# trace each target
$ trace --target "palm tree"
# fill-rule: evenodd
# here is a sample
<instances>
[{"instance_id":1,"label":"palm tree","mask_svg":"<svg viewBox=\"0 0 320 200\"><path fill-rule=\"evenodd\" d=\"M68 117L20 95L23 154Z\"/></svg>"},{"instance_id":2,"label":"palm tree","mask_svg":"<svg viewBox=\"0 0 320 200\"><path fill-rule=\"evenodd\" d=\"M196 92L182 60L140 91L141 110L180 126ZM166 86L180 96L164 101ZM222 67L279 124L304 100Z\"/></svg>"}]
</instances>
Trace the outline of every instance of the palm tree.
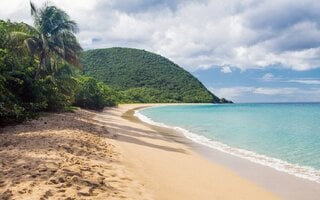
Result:
<instances>
[{"instance_id":1,"label":"palm tree","mask_svg":"<svg viewBox=\"0 0 320 200\"><path fill-rule=\"evenodd\" d=\"M41 8L36 8L34 4L30 1L31 10L31 14L34 20L34 27L29 26L30 31L23 36L25 45L31 54L37 56L39 64L36 74L36 79L42 74L46 74L55 72L60 64L66 62L77 67L81 67L79 60L77 55L82 49L74 34L77 32L78 28L76 23L70 19L67 13L60 9L47 3Z\"/></svg>"}]
</instances>

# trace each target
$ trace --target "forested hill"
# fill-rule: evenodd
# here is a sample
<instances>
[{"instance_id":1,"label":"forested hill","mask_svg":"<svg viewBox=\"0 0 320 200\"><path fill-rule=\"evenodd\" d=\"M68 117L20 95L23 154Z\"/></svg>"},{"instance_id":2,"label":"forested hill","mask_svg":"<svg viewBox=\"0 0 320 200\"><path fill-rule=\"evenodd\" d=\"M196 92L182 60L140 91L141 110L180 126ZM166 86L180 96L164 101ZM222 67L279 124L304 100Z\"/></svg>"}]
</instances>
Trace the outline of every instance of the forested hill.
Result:
<instances>
[{"instance_id":1,"label":"forested hill","mask_svg":"<svg viewBox=\"0 0 320 200\"><path fill-rule=\"evenodd\" d=\"M113 48L90 50L83 52L81 56L81 60L84 67L84 74L95 78L120 91L121 91L124 102L183 102L206 103L217 103L222 101L204 87L203 84L194 77L188 72L169 60L159 55L143 50L127 48L120 48Z\"/></svg>"}]
</instances>

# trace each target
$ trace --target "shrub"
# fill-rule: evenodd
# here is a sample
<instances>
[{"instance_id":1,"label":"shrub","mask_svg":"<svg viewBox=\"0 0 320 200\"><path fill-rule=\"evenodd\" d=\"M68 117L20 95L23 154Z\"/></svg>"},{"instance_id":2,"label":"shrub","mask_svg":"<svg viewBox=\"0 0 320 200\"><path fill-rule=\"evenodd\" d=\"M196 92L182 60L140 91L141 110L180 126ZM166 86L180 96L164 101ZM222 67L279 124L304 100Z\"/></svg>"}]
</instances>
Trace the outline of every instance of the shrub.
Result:
<instances>
[{"instance_id":1,"label":"shrub","mask_svg":"<svg viewBox=\"0 0 320 200\"><path fill-rule=\"evenodd\" d=\"M96 110L101 110L105 107L108 106L112 106L116 105L116 98L117 100L116 92L107 86L102 83L91 77L87 77L81 76L77 78L78 86L78 91L76 92L74 105L84 108L86 108Z\"/></svg>"}]
</instances>

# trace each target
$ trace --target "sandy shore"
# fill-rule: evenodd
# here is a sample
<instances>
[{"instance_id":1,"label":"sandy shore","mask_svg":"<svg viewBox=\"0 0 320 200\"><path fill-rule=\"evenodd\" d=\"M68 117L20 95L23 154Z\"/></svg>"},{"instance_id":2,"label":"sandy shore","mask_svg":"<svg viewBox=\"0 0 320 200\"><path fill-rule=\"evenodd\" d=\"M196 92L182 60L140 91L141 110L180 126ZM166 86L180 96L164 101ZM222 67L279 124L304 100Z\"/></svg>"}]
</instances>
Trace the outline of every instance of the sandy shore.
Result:
<instances>
[{"instance_id":1,"label":"sandy shore","mask_svg":"<svg viewBox=\"0 0 320 200\"><path fill-rule=\"evenodd\" d=\"M101 113L83 110L79 110L74 113L50 114L39 119L22 125L0 129L0 199L157 199L161 200L182 199L276 199L279 198L272 193L235 173L222 165L209 161L192 150L190 146L186 145L173 135L166 137L159 133L164 130L156 130L135 120L127 111L144 105L122 105L117 108L110 108ZM122 117L125 112L126 116Z\"/></svg>"},{"instance_id":2,"label":"sandy shore","mask_svg":"<svg viewBox=\"0 0 320 200\"><path fill-rule=\"evenodd\" d=\"M112 142L117 136L109 132L108 127L102 122L94 120L95 116L103 114L79 109L74 113L49 114L34 121L19 125L0 129L0 200L13 199L40 200L47 199L63 199L67 200L80 199L151 199L148 193L138 179L134 179L128 167L124 165L122 156Z\"/></svg>"}]
</instances>

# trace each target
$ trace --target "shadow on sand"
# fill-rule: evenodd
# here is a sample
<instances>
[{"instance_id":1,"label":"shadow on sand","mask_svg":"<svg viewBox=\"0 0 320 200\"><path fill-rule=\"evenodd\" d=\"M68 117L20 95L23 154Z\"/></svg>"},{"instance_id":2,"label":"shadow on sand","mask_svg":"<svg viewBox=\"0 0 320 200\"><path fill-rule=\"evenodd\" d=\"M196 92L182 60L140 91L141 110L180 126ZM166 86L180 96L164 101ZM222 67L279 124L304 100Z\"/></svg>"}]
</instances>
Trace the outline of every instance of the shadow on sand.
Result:
<instances>
[{"instance_id":1,"label":"shadow on sand","mask_svg":"<svg viewBox=\"0 0 320 200\"><path fill-rule=\"evenodd\" d=\"M141 138L147 138L157 140L164 140L168 141L168 138L162 137L155 131L148 131L123 124L122 125L104 118L104 113L82 110L78 110L74 113L65 113L49 114L36 120L19 125L0 128L0 199L11 199L19 195L30 195L40 182L45 186L40 198L45 199L51 196L60 196L56 193L60 191L63 198L63 194L64 188L74 188L75 191L83 191L85 188L86 194L77 193L77 197L94 196L105 191L116 191L117 195L121 193L105 180L107 171L112 169L114 165L118 163L118 154L113 151L113 146L107 143L105 139L109 139L146 146L152 148L179 153L185 153L184 150L146 142ZM92 161L101 161L100 168L92 166ZM113 115L110 111L107 115ZM85 169L80 171L76 169ZM96 177L94 180L90 177Z\"/></svg>"}]
</instances>

